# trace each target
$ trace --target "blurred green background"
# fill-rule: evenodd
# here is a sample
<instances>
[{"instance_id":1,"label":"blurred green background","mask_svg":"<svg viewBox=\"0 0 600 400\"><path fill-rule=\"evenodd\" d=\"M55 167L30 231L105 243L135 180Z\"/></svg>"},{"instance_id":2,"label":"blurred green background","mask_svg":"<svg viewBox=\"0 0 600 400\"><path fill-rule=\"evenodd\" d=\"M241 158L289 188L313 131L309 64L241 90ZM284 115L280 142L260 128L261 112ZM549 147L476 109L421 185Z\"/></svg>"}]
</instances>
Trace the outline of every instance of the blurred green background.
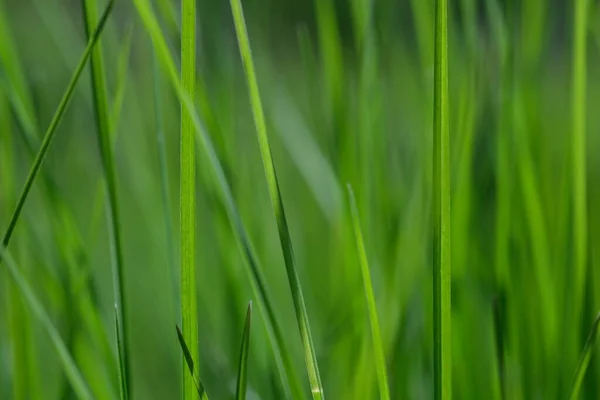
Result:
<instances>
[{"instance_id":1,"label":"blurred green background","mask_svg":"<svg viewBox=\"0 0 600 400\"><path fill-rule=\"evenodd\" d=\"M325 392L329 399L376 399L377 381L364 293L349 217L345 186L348 181L356 191L380 320L393 399L428 399L433 397L431 186L434 9L432 0L245 0L244 7L277 170L288 217ZM452 389L456 399L565 399L580 353L600 303L600 170L600 3L588 1L586 159L575 158L572 149L574 103L572 99L573 0L450 0L449 26L452 206ZM101 39L107 70L120 204L134 399L173 399L181 394L181 354L174 326L179 323L179 101L157 65L150 40L131 1L118 1ZM114 302L102 175L93 109L90 74L86 68L8 248L51 317L96 398L118 397L113 307ZM284 265L261 162L229 5L227 1L199 0L198 5L198 109L217 150L258 257L307 397L309 388ZM83 10L79 0L0 0L0 229L5 229L35 152L85 45ZM246 304L254 296L243 260L202 149L197 152L197 258L200 376L212 400L233 398ZM4 268L0 264L0 399L75 399L48 336L30 312ZM254 315L249 362L249 399L281 399L283 393L260 313ZM154 7L174 55L179 55L179 1L154 0ZM574 165L581 160L586 167L586 241L574 227ZM600 355L594 355L584 383L583 398L600 398ZM584 279L576 279L575 248L584 243ZM165 149L168 197L161 192L161 149ZM165 134L164 148L157 139L159 130Z\"/></svg>"}]
</instances>

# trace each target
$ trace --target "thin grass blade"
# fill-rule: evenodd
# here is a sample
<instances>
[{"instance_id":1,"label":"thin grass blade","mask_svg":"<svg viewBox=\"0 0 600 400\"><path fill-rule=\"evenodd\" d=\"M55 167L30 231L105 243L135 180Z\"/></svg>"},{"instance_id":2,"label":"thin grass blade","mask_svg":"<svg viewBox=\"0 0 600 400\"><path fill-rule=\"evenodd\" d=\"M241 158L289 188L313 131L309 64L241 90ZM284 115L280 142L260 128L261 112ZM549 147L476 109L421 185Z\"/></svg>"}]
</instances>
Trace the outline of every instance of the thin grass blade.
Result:
<instances>
[{"instance_id":1,"label":"thin grass blade","mask_svg":"<svg viewBox=\"0 0 600 400\"><path fill-rule=\"evenodd\" d=\"M247 310L244 332L243 333L242 342L239 361L237 382L236 389L236 400L246 400L247 378L247 364L249 349L250 334L252 310L252 303L250 300Z\"/></svg>"},{"instance_id":2,"label":"thin grass blade","mask_svg":"<svg viewBox=\"0 0 600 400\"><path fill-rule=\"evenodd\" d=\"M57 352L66 375L74 391L80 399L87 400L94 399L77 366L69 353L68 349L47 313L22 274L20 270L4 246L0 244L0 260L5 260L5 265L11 277L20 291L25 302L35 317L47 332Z\"/></svg>"},{"instance_id":3,"label":"thin grass blade","mask_svg":"<svg viewBox=\"0 0 600 400\"><path fill-rule=\"evenodd\" d=\"M214 175L216 182L221 190L222 201L246 264L254 292L257 298L259 309L265 318L265 326L274 354L286 398L303 398L303 391L296 374L293 364L291 354L287 348L281 328L276 318L273 303L268 292L259 263L235 202L231 188L227 180L222 166L217 156L214 146L201 121L197 114L193 103L182 87L174 60L154 14L147 0L134 0L135 5L147 31L151 37L158 58L177 95L192 119L196 134L196 140L203 150Z\"/></svg>"},{"instance_id":4,"label":"thin grass blade","mask_svg":"<svg viewBox=\"0 0 600 400\"><path fill-rule=\"evenodd\" d=\"M324 398L323 389L319 372L304 299L295 263L292 244L273 160L267 134L264 114L251 52L249 40L242 8L240 0L231 0L230 2L241 56L244 67L257 134L266 177L274 213L277 223L279 235L298 324L305 353L305 360L308 372L312 395L315 400Z\"/></svg>"},{"instance_id":5,"label":"thin grass blade","mask_svg":"<svg viewBox=\"0 0 600 400\"><path fill-rule=\"evenodd\" d=\"M370 322L379 385L380 397L383 400L389 400L390 397L384 349L381 336L376 304L370 275L370 271L360 224L359 214L355 197L351 185L348 183L348 191L349 195L351 212L357 251L359 255L359 259L363 280Z\"/></svg>"},{"instance_id":6,"label":"thin grass blade","mask_svg":"<svg viewBox=\"0 0 600 400\"><path fill-rule=\"evenodd\" d=\"M600 325L600 312L594 320L590 333L587 339L582 353L577 367L575 372L570 396L569 397L570 400L575 400L579 398L579 396L584 377L590 362L592 352L597 338Z\"/></svg>"},{"instance_id":7,"label":"thin grass blade","mask_svg":"<svg viewBox=\"0 0 600 400\"><path fill-rule=\"evenodd\" d=\"M114 4L114 0L111 0L106 7L98 24L92 35L76 69L46 132L40 148L36 156L14 210L2 240L2 246L6 247L9 243L14 230L30 190L44 160L56 131L58 126L71 99L76 85L96 43L98 40Z\"/></svg>"},{"instance_id":8,"label":"thin grass blade","mask_svg":"<svg viewBox=\"0 0 600 400\"><path fill-rule=\"evenodd\" d=\"M119 376L119 382L120 400L127 400L129 397L128 392L127 382L125 378L125 357L123 353L123 345L121 342L121 338L124 337L123 334L120 323L119 312L119 308L116 303L114 313L117 345L118 361L119 366L118 370Z\"/></svg>"},{"instance_id":9,"label":"thin grass blade","mask_svg":"<svg viewBox=\"0 0 600 400\"><path fill-rule=\"evenodd\" d=\"M450 231L450 166L448 72L447 14L448 10L447 0L436 0L435 19L434 78L434 107L433 170L433 201L432 205L433 231L433 254L434 266L433 270L434 324L434 396L436 400L447 399L451 398L451 308Z\"/></svg>"},{"instance_id":10,"label":"thin grass blade","mask_svg":"<svg viewBox=\"0 0 600 400\"><path fill-rule=\"evenodd\" d=\"M204 388L200 380L199 373L195 367L193 358L187 345L182 332L176 324L176 329L179 343L183 353L186 366L189 371L193 381L194 386L199 397L203 400L207 398Z\"/></svg>"}]
</instances>

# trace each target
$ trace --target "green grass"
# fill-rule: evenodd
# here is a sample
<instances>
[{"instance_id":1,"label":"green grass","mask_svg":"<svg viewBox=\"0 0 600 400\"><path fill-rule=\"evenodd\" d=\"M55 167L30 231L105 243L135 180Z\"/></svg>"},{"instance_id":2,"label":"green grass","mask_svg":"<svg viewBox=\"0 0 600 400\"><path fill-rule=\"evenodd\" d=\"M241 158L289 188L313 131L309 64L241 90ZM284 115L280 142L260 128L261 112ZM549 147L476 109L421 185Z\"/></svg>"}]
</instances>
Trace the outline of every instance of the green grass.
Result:
<instances>
[{"instance_id":1,"label":"green grass","mask_svg":"<svg viewBox=\"0 0 600 400\"><path fill-rule=\"evenodd\" d=\"M314 399L324 398L323 387L321 381L306 308L296 265L289 229L279 185L276 174L266 129L266 124L248 37L241 2L237 0L230 1L241 56L244 67L257 134L271 201L277 224L287 274L299 329L305 354L305 361L308 372L312 395Z\"/></svg>"},{"instance_id":2,"label":"green grass","mask_svg":"<svg viewBox=\"0 0 600 400\"><path fill-rule=\"evenodd\" d=\"M433 112L434 127L433 150L433 197L432 208L433 230L433 260L434 334L434 390L436 399L449 399L452 393L451 382L451 296L450 236L451 234L450 219L450 158L448 71L448 32L447 22L448 5L446 0L436 0L435 17L434 88Z\"/></svg>"},{"instance_id":3,"label":"green grass","mask_svg":"<svg viewBox=\"0 0 600 400\"><path fill-rule=\"evenodd\" d=\"M57 399L90 398L182 398L182 378L189 382L185 394L194 398L307 399L312 388L325 391L329 399L417 398L528 399L597 398L600 361L589 327L591 312L600 309L599 256L600 186L592 184L600 173L600 118L594 111L600 102L598 5L589 1L412 0L404 3L387 0L248 1L240 2L195 1L195 13L181 16L180 2L170 0L117 2L102 32L101 46L90 51L90 72L84 67L76 87L68 85L106 0L65 2L0 0L0 228L9 228L16 204L22 204L7 245L21 276L46 317L40 317L2 260L0 269L0 399ZM196 302L197 339L186 334L181 267L195 272L184 300ZM126 316L118 309L119 289L115 287L115 229L126 279ZM185 210L194 210L194 217L181 217L182 155L188 168ZM253 300L252 327L248 331L239 306ZM194 253L194 262L179 263L182 239ZM344 182L350 182L356 194L356 209L344 198ZM57 121L54 114L67 86L70 98ZM132 367L124 389L125 376L124 357ZM44 141L47 126L52 126L51 144ZM194 241L185 241L195 220ZM187 146L181 145L185 125ZM183 328L177 338L172 326Z\"/></svg>"},{"instance_id":4,"label":"green grass","mask_svg":"<svg viewBox=\"0 0 600 400\"><path fill-rule=\"evenodd\" d=\"M246 400L248 365L248 358L250 346L250 334L252 311L252 302L250 302L248 306L242 339L239 361L238 373L236 389L236 400Z\"/></svg>"},{"instance_id":5,"label":"green grass","mask_svg":"<svg viewBox=\"0 0 600 400\"><path fill-rule=\"evenodd\" d=\"M363 279L365 294L370 321L372 338L375 356L377 372L379 384L380 399L390 399L389 388L387 378L387 372L384 348L381 337L377 308L371 280L370 271L360 225L360 219L354 194L350 185L348 187L351 213L357 250L359 255L359 260Z\"/></svg>"},{"instance_id":6,"label":"green grass","mask_svg":"<svg viewBox=\"0 0 600 400\"><path fill-rule=\"evenodd\" d=\"M580 358L574 375L569 399L574 400L579 399L583 382L591 357L598 334L598 328L600 325L600 314L596 316L594 321Z\"/></svg>"}]
</instances>

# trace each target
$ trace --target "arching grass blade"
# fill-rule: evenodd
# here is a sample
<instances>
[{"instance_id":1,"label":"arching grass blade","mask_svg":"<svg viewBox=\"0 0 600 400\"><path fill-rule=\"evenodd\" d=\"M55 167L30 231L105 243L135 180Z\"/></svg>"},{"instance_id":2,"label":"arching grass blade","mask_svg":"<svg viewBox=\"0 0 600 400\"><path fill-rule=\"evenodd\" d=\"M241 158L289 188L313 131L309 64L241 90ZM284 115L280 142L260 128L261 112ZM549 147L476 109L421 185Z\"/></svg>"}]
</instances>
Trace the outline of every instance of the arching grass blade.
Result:
<instances>
[{"instance_id":1,"label":"arching grass blade","mask_svg":"<svg viewBox=\"0 0 600 400\"><path fill-rule=\"evenodd\" d=\"M242 342L240 354L236 391L236 400L246 400L247 376L247 363L249 351L250 330L251 326L252 306L251 300L248 305L244 330L242 338Z\"/></svg>"},{"instance_id":2,"label":"arching grass blade","mask_svg":"<svg viewBox=\"0 0 600 400\"><path fill-rule=\"evenodd\" d=\"M176 329L179 343L183 353L185 363L189 371L193 381L196 391L200 399L208 399L206 394L203 386L200 380L198 371L195 367L193 358L187 345L182 332L178 326L176 326Z\"/></svg>"},{"instance_id":3,"label":"arching grass blade","mask_svg":"<svg viewBox=\"0 0 600 400\"><path fill-rule=\"evenodd\" d=\"M381 336L374 293L371 281L369 266L360 225L360 221L355 197L351 185L348 183L348 189L353 227L356 244L363 280L370 322L379 386L380 398L383 400L389 400L390 398L385 356Z\"/></svg>"},{"instance_id":4,"label":"arching grass blade","mask_svg":"<svg viewBox=\"0 0 600 400\"><path fill-rule=\"evenodd\" d=\"M276 220L288 278L305 355L305 359L312 393L314 399L324 399L323 389L319 372L304 299L295 263L292 244L273 160L267 134L265 120L255 70L252 58L249 40L242 8L240 0L231 0L230 2L241 56L244 67L258 139L270 196Z\"/></svg>"},{"instance_id":5,"label":"arching grass blade","mask_svg":"<svg viewBox=\"0 0 600 400\"><path fill-rule=\"evenodd\" d=\"M97 26L92 35L75 71L46 132L40 148L36 156L14 210L2 240L2 246L6 247L9 243L13 232L33 183L39 171L47 153L58 126L71 99L76 85L79 79L87 61L103 29L114 4L114 0L110 0Z\"/></svg>"}]
</instances>

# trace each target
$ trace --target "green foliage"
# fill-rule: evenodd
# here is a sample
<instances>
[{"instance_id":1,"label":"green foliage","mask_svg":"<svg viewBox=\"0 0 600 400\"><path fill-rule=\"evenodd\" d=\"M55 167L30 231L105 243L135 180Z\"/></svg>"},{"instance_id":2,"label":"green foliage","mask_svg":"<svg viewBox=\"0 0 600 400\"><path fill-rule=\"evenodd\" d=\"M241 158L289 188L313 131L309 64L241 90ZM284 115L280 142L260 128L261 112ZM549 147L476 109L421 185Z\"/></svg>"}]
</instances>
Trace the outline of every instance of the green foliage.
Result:
<instances>
[{"instance_id":1,"label":"green foliage","mask_svg":"<svg viewBox=\"0 0 600 400\"><path fill-rule=\"evenodd\" d=\"M236 400L246 400L247 380L247 375L248 367L247 365L249 352L251 319L252 313L252 302L250 302L248 306L242 339L242 343L240 352L236 392Z\"/></svg>"}]
</instances>

